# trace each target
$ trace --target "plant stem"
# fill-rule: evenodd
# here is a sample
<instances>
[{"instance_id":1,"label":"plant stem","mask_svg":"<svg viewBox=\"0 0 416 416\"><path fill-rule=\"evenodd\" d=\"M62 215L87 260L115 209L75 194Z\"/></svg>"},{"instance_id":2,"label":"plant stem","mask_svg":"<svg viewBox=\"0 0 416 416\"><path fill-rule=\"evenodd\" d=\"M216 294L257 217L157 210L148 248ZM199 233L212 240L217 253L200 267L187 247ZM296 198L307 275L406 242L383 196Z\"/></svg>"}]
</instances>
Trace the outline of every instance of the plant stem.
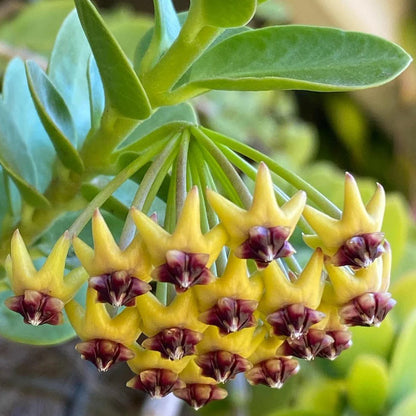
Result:
<instances>
[{"instance_id":1,"label":"plant stem","mask_svg":"<svg viewBox=\"0 0 416 416\"><path fill-rule=\"evenodd\" d=\"M155 144L152 148L148 149L145 154L140 156L132 162L110 181L106 186L97 196L93 198L84 210L71 226L68 231L72 237L77 236L89 221L95 209L101 206L115 191L117 189L144 165L152 159L163 147L166 141Z\"/></svg>"},{"instance_id":2,"label":"plant stem","mask_svg":"<svg viewBox=\"0 0 416 416\"><path fill-rule=\"evenodd\" d=\"M171 165L174 155L174 151L177 145L177 136L170 139L160 154L151 165L144 176L140 185L132 201L132 205L143 212L145 205L148 205L149 201L152 202L156 193L160 186L154 186L157 177L163 175L162 180ZM120 239L120 248L124 249L129 245L135 234L135 225L130 214L128 214L122 232Z\"/></svg>"},{"instance_id":3,"label":"plant stem","mask_svg":"<svg viewBox=\"0 0 416 416\"><path fill-rule=\"evenodd\" d=\"M112 108L105 108L99 128L95 130L91 130L84 142L80 154L85 166L86 171L93 173L102 173L103 169L110 163L110 157L113 151L141 121L120 117Z\"/></svg>"},{"instance_id":4,"label":"plant stem","mask_svg":"<svg viewBox=\"0 0 416 416\"><path fill-rule=\"evenodd\" d=\"M176 173L176 214L178 218L182 210L187 193L187 172L188 156L190 137L189 129L185 129L183 133L181 143L177 160Z\"/></svg>"},{"instance_id":5,"label":"plant stem","mask_svg":"<svg viewBox=\"0 0 416 416\"><path fill-rule=\"evenodd\" d=\"M340 218L341 212L336 206L315 188L297 175L281 166L269 157L262 153L241 142L205 128L201 127L201 130L205 133L215 142L223 145L259 163L259 162L264 161L272 171L284 179L289 183L297 188L306 191L309 199L313 202L325 213L335 218Z\"/></svg>"},{"instance_id":6,"label":"plant stem","mask_svg":"<svg viewBox=\"0 0 416 416\"><path fill-rule=\"evenodd\" d=\"M176 97L171 92L172 88L192 64L207 48L212 42L223 30L212 26L204 26L200 15L200 11L191 7L186 20L178 36L175 41L155 66L147 72L141 74L141 80L151 102L153 107L177 103L182 101L180 97Z\"/></svg>"},{"instance_id":7,"label":"plant stem","mask_svg":"<svg viewBox=\"0 0 416 416\"><path fill-rule=\"evenodd\" d=\"M211 138L204 133L200 128L192 127L191 126L191 130L196 139L201 143L201 146L205 147L212 155L218 163L233 185L237 192L240 196L244 206L247 210L251 205L252 201L252 197L247 187L243 181L238 174L233 166L221 151L211 139Z\"/></svg>"}]
</instances>

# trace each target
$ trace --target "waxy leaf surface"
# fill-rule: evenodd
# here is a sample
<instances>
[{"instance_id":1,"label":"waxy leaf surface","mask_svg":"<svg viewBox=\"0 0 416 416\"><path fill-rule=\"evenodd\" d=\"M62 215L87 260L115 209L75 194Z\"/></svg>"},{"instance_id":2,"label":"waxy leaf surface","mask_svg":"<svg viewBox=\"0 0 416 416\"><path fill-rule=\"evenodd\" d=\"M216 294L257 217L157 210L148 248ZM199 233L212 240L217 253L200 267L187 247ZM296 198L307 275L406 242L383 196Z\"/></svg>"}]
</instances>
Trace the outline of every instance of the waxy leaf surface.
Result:
<instances>
[{"instance_id":1,"label":"waxy leaf surface","mask_svg":"<svg viewBox=\"0 0 416 416\"><path fill-rule=\"evenodd\" d=\"M56 153L39 117L32 99L27 82L24 62L19 58L15 58L9 63L4 77L3 90L3 100L6 107L8 117L13 120L14 124L26 146L31 159L37 163L33 163L36 175L28 172L26 179L41 192L44 192L52 177L52 168ZM18 152L23 169L30 169L31 163L25 161L25 148L19 148L17 142L10 141L14 147L10 151Z\"/></svg>"},{"instance_id":2,"label":"waxy leaf surface","mask_svg":"<svg viewBox=\"0 0 416 416\"><path fill-rule=\"evenodd\" d=\"M82 142L89 130L91 125L87 75L87 70L89 58L91 54L91 50L82 28L75 10L74 9L65 20L58 34L52 53L48 69L49 78L65 101L74 121L79 141Z\"/></svg>"},{"instance_id":3,"label":"waxy leaf surface","mask_svg":"<svg viewBox=\"0 0 416 416\"><path fill-rule=\"evenodd\" d=\"M150 105L144 90L128 59L115 39L106 26L103 20L93 5L90 0L75 0L79 18L96 60L103 83L106 96L109 105L121 115L128 118L137 119L146 119L150 114L151 110Z\"/></svg>"},{"instance_id":4,"label":"waxy leaf surface","mask_svg":"<svg viewBox=\"0 0 416 416\"><path fill-rule=\"evenodd\" d=\"M205 89L244 90L301 89L316 91L342 91L360 89L380 85L393 79L407 67L411 59L407 53L398 46L376 36L355 32L347 32L336 29L295 25L291 26L272 27L244 32L229 38L210 49L197 60L191 68L187 82L193 87Z\"/></svg>"},{"instance_id":5,"label":"waxy leaf surface","mask_svg":"<svg viewBox=\"0 0 416 416\"><path fill-rule=\"evenodd\" d=\"M14 182L22 196L29 204L38 207L45 207L49 204L46 198L36 189L37 181L36 173L33 160L28 149L27 145L22 138L13 119L9 116L8 111L3 101L0 100L0 163L4 169Z\"/></svg>"},{"instance_id":6,"label":"waxy leaf surface","mask_svg":"<svg viewBox=\"0 0 416 416\"><path fill-rule=\"evenodd\" d=\"M46 130L60 160L67 168L79 173L83 172L83 163L76 149L77 138L72 118L68 108L64 100L48 77L35 62L29 61L26 64L27 77L30 91L37 111L45 129Z\"/></svg>"}]
</instances>

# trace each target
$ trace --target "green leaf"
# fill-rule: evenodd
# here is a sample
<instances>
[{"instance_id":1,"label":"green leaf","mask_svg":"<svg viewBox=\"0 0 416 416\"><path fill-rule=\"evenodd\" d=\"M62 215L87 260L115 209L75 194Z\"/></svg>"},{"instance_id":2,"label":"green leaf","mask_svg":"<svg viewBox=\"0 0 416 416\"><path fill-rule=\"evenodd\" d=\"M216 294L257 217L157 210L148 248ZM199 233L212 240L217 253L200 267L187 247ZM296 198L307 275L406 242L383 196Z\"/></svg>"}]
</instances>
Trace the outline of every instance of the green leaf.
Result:
<instances>
[{"instance_id":1,"label":"green leaf","mask_svg":"<svg viewBox=\"0 0 416 416\"><path fill-rule=\"evenodd\" d=\"M411 293L416 293L416 270L412 270L404 276L402 276L391 286L390 291L392 293L392 297L397 301L397 303L391 312L390 312L395 319L395 320L399 325L403 325L408 317L412 311L416 309L416 305L413 297L408 295Z\"/></svg>"},{"instance_id":2,"label":"green leaf","mask_svg":"<svg viewBox=\"0 0 416 416\"><path fill-rule=\"evenodd\" d=\"M207 51L195 62L190 71L188 88L236 90L303 89L315 91L343 91L360 89L380 85L393 79L407 67L411 60L410 56L398 46L376 36L355 32L346 32L338 29L292 25L259 29L238 34L225 40Z\"/></svg>"},{"instance_id":3,"label":"green leaf","mask_svg":"<svg viewBox=\"0 0 416 416\"><path fill-rule=\"evenodd\" d=\"M145 92L128 59L115 39L106 27L104 22L93 5L90 0L75 0L75 2L80 20L92 50L98 66L103 83L108 105L118 112L122 116L134 119L145 119L151 114L151 107Z\"/></svg>"},{"instance_id":4,"label":"green leaf","mask_svg":"<svg viewBox=\"0 0 416 416\"><path fill-rule=\"evenodd\" d=\"M50 79L64 100L70 112L78 134L79 141L82 142L91 127L87 74L88 61L91 54L91 50L82 28L75 10L73 10L65 20L59 32L52 52L48 70L48 74Z\"/></svg>"},{"instance_id":5,"label":"green leaf","mask_svg":"<svg viewBox=\"0 0 416 416\"><path fill-rule=\"evenodd\" d=\"M409 214L410 210L408 204L403 196L397 193L392 193L387 195L385 213L382 230L385 234L391 246L394 255L392 259L393 272L397 266L399 266L402 261L404 255L409 232L410 221Z\"/></svg>"},{"instance_id":6,"label":"green leaf","mask_svg":"<svg viewBox=\"0 0 416 416\"><path fill-rule=\"evenodd\" d=\"M25 143L32 160L36 160L34 167L36 174L36 184L33 180L32 174L24 177L40 191L44 192L52 178L53 165L56 155L55 151L39 117L35 107L29 90L24 63L20 58L14 58L9 64L5 74L3 86L3 99L9 118L13 120L14 124L19 132L20 137ZM15 142L15 151L20 151L17 147Z\"/></svg>"},{"instance_id":7,"label":"green leaf","mask_svg":"<svg viewBox=\"0 0 416 416\"><path fill-rule=\"evenodd\" d=\"M89 61L88 70L88 87L90 102L90 110L91 128L95 129L99 127L101 118L104 111L105 105L105 97L103 85L101 79L97 65L93 55L92 54Z\"/></svg>"},{"instance_id":8,"label":"green leaf","mask_svg":"<svg viewBox=\"0 0 416 416\"><path fill-rule=\"evenodd\" d=\"M54 326L48 325L43 325L36 327L24 323L21 315L8 309L4 304L5 299L15 295L9 290L0 293L0 335L15 342L36 345L53 345L65 342L76 336L76 335L65 315L65 322L61 325Z\"/></svg>"},{"instance_id":9,"label":"green leaf","mask_svg":"<svg viewBox=\"0 0 416 416\"><path fill-rule=\"evenodd\" d=\"M369 416L381 414L386 402L387 398L389 384L387 368L386 362L376 356L368 355L361 355L354 363L347 378L347 395L350 405L362 416Z\"/></svg>"},{"instance_id":10,"label":"green leaf","mask_svg":"<svg viewBox=\"0 0 416 416\"><path fill-rule=\"evenodd\" d=\"M151 69L156 64L159 59L169 48L178 36L181 26L171 0L154 0L155 20L155 24L150 43L148 46L140 65L140 72L143 73Z\"/></svg>"},{"instance_id":11,"label":"green leaf","mask_svg":"<svg viewBox=\"0 0 416 416\"><path fill-rule=\"evenodd\" d=\"M412 395L407 397L396 405L393 409L388 415L389 416L405 416L416 415L416 393L412 394Z\"/></svg>"},{"instance_id":12,"label":"green leaf","mask_svg":"<svg viewBox=\"0 0 416 416\"><path fill-rule=\"evenodd\" d=\"M407 320L397 340L395 348L391 359L390 374L391 391L390 396L391 403L395 403L402 399L409 394L415 391L416 387L416 361L414 357L416 341L416 311L414 311ZM408 296L414 296L413 293Z\"/></svg>"},{"instance_id":13,"label":"green leaf","mask_svg":"<svg viewBox=\"0 0 416 416\"><path fill-rule=\"evenodd\" d=\"M20 135L15 123L8 114L8 110L3 102L4 101L0 101L0 164L14 182L22 196L29 204L40 208L49 206L48 200L36 189L37 181L36 172L34 167L34 163L27 146Z\"/></svg>"},{"instance_id":14,"label":"green leaf","mask_svg":"<svg viewBox=\"0 0 416 416\"><path fill-rule=\"evenodd\" d=\"M249 22L253 16L256 10L257 0L194 0L191 5L191 7L200 7L202 16L205 25L220 27L225 28L232 27L243 26Z\"/></svg>"},{"instance_id":15,"label":"green leaf","mask_svg":"<svg viewBox=\"0 0 416 416\"><path fill-rule=\"evenodd\" d=\"M187 103L182 103L174 106L164 107L159 108L152 116L138 125L123 143L123 148L128 145L135 142L141 138L160 128L172 123L178 123L197 124L197 116L192 106Z\"/></svg>"},{"instance_id":16,"label":"green leaf","mask_svg":"<svg viewBox=\"0 0 416 416\"><path fill-rule=\"evenodd\" d=\"M76 134L71 115L63 99L45 73L40 69L36 63L29 61L26 64L26 69L29 87L34 103L40 118L51 140L59 158L66 167L78 173L83 172L83 163L76 149Z\"/></svg>"}]
</instances>

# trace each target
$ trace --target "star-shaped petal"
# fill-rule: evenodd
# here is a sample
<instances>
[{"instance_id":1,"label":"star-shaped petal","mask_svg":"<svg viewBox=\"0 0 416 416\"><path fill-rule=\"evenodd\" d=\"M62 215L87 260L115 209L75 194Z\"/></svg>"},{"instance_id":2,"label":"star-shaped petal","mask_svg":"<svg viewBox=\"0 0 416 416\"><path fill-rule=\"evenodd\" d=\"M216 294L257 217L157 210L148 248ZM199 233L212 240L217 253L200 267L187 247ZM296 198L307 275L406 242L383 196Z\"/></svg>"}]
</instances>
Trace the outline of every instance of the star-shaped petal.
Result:
<instances>
[{"instance_id":1,"label":"star-shaped petal","mask_svg":"<svg viewBox=\"0 0 416 416\"><path fill-rule=\"evenodd\" d=\"M181 252L188 254L208 255L205 266L209 268L218 256L227 238L224 228L220 225L215 227L204 235L201 230L200 213L200 201L197 187L193 187L188 194L174 232L170 234L161 227L152 219L133 207L132 210L132 216L149 252L152 262L156 267L166 263L166 254L172 251Z\"/></svg>"},{"instance_id":2,"label":"star-shaped petal","mask_svg":"<svg viewBox=\"0 0 416 416\"><path fill-rule=\"evenodd\" d=\"M344 205L341 219L335 219L309 206L305 206L304 216L316 233L315 235L304 235L305 242L313 248L320 247L326 255L333 256L337 253L336 265L349 265L355 267L366 267L384 252L381 247L384 235L380 233L385 209L385 195L383 187L379 184L370 201L365 206L356 182L351 174L345 173ZM351 265L344 257L351 257Z\"/></svg>"},{"instance_id":3,"label":"star-shaped petal","mask_svg":"<svg viewBox=\"0 0 416 416\"><path fill-rule=\"evenodd\" d=\"M277 204L274 192L274 188L270 173L266 165L262 162L259 166L255 186L253 201L249 210L245 210L237 206L225 198L213 191L208 190L207 195L210 203L216 212L225 228L229 236L229 244L232 249L237 248L253 235L256 239L255 244L250 244L246 245L258 248L259 242L266 242L266 246L260 250L265 253L273 253L276 257L281 250L289 255L290 249L281 247L275 247L274 241L284 241L288 239L292 233L304 208L306 200L306 194L302 190L297 193L281 207ZM273 230L274 233L280 229L283 238L268 236L267 229ZM274 259L268 259L268 256L262 255L257 260L269 262ZM265 234L265 238L258 239L258 227L261 227L261 235ZM241 249L240 251L247 251L247 249Z\"/></svg>"},{"instance_id":4,"label":"star-shaped petal","mask_svg":"<svg viewBox=\"0 0 416 416\"><path fill-rule=\"evenodd\" d=\"M6 267L14 293L19 296L23 295L26 290L36 291L52 297L60 299L64 304L73 298L81 286L87 280L88 275L83 268L77 268L73 270L65 276L65 262L71 242L68 232L66 232L59 238L45 262L38 272L34 265L24 242L18 230L16 230L12 237L11 246L11 252L6 261Z\"/></svg>"}]
</instances>

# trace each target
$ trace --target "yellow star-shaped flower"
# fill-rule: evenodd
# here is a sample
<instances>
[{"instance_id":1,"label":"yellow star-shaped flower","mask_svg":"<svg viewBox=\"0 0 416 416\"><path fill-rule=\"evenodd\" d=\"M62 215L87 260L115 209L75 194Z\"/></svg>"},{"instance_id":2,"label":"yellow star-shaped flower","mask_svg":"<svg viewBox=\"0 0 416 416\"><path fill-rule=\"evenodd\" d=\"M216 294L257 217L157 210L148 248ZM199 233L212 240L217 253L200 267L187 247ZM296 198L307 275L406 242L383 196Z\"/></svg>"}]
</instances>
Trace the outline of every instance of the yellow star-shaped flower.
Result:
<instances>
[{"instance_id":1,"label":"yellow star-shaped flower","mask_svg":"<svg viewBox=\"0 0 416 416\"><path fill-rule=\"evenodd\" d=\"M66 232L59 238L45 262L38 272L34 265L24 242L18 230L16 230L11 241L11 253L6 260L6 266L12 289L17 296L23 295L25 291L29 290L36 291L49 296L59 299L64 303L66 303L73 298L81 286L87 280L88 275L82 267L74 269L65 276L65 264L71 241L68 233Z\"/></svg>"},{"instance_id":2,"label":"yellow star-shaped flower","mask_svg":"<svg viewBox=\"0 0 416 416\"><path fill-rule=\"evenodd\" d=\"M150 281L150 262L142 240L140 236L136 236L126 249L123 250L119 247L98 208L92 218L92 230L94 245L94 250L77 237L73 241L74 250L79 260L90 276L99 276L103 274L108 274L119 271L128 271L130 275L145 281Z\"/></svg>"},{"instance_id":3,"label":"yellow star-shaped flower","mask_svg":"<svg viewBox=\"0 0 416 416\"><path fill-rule=\"evenodd\" d=\"M261 271L257 272L253 279L263 279L265 291L259 305L259 310L266 315L267 315L287 305L296 304L302 304L312 309L316 309L319 305L321 300L324 287L325 279L323 272L323 254L321 250L317 249L314 253L298 278L294 281L290 281L276 262L271 263L267 268Z\"/></svg>"},{"instance_id":4,"label":"yellow star-shaped flower","mask_svg":"<svg viewBox=\"0 0 416 416\"><path fill-rule=\"evenodd\" d=\"M193 187L188 194L181 213L178 220L176 228L173 234L170 234L161 227L153 220L135 208L132 208L132 216L149 252L153 265L158 266L166 262L166 254L170 251L181 251L187 253L200 253L209 255L209 259L207 260L206 267L210 267L218 256L226 240L226 234L222 226L217 226L204 235L201 231L200 212L200 201L197 187Z\"/></svg>"},{"instance_id":5,"label":"yellow star-shaped flower","mask_svg":"<svg viewBox=\"0 0 416 416\"><path fill-rule=\"evenodd\" d=\"M88 288L85 308L80 305L77 301L73 300L68 303L65 307L66 312L71 323L78 336L83 340L101 339L110 340L128 346L133 345L141 332L140 325L140 320L138 312L135 308L125 308L121 313L114 317L110 316L104 304L97 302L97 293L93 288Z\"/></svg>"},{"instance_id":6,"label":"yellow star-shaped flower","mask_svg":"<svg viewBox=\"0 0 416 416\"><path fill-rule=\"evenodd\" d=\"M287 232L286 239L290 237L297 223L305 205L306 199L306 195L304 191L299 191L288 201L281 208L277 203L274 193L274 188L270 173L266 165L262 162L258 168L253 199L252 204L249 210L242 209L212 190L207 190L207 196L211 205L216 212L227 232L229 236L229 243L231 248L235 248L245 241L249 236L249 230L253 227L282 227L287 228Z\"/></svg>"},{"instance_id":7,"label":"yellow star-shaped flower","mask_svg":"<svg viewBox=\"0 0 416 416\"><path fill-rule=\"evenodd\" d=\"M312 248L320 247L326 255L331 256L338 255L337 265L348 265L362 267L366 267L377 257L382 254L381 246L384 235L380 233L385 209L385 195L383 187L378 183L374 194L368 203L364 205L356 182L351 174L345 173L344 205L341 219L335 219L309 206L306 206L303 215L316 233L315 235L304 235L304 241ZM351 258L349 263L346 257ZM343 248L342 252L338 250Z\"/></svg>"}]
</instances>

